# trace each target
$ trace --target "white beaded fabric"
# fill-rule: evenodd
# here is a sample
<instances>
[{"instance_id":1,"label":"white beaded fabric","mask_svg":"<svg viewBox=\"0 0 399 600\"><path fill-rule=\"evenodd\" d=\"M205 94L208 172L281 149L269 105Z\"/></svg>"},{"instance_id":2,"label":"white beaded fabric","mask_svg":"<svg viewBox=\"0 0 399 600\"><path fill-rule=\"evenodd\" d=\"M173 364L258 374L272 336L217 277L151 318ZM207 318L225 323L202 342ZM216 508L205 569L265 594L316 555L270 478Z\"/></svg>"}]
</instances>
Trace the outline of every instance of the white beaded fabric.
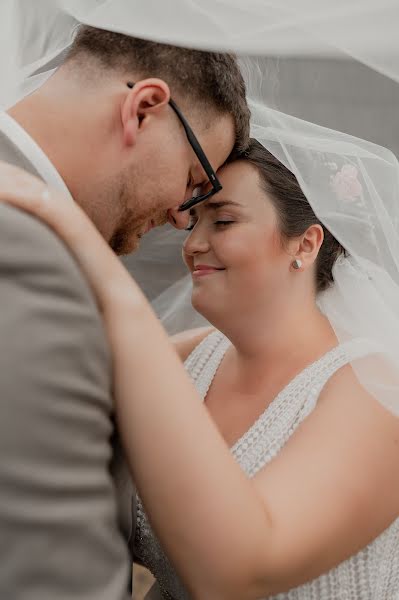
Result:
<instances>
[{"instance_id":1,"label":"white beaded fabric","mask_svg":"<svg viewBox=\"0 0 399 600\"><path fill-rule=\"evenodd\" d=\"M280 451L297 427L310 413L316 405L320 392L327 381L338 369L352 360L367 353L368 343L364 340L352 340L336 347L301 372L281 391L248 431L243 435L230 450L248 477L252 477ZM399 600L399 517L377 538L359 552L325 574L303 585L272 597L268 600ZM189 596L162 549L161 545L152 531L142 505L138 498L136 537L134 541L134 554L153 574L158 581L147 596L146 600L164 598L168 600L190 600ZM212 333L194 350L184 364L201 396L205 398L216 372L230 343L219 331Z\"/></svg>"}]
</instances>

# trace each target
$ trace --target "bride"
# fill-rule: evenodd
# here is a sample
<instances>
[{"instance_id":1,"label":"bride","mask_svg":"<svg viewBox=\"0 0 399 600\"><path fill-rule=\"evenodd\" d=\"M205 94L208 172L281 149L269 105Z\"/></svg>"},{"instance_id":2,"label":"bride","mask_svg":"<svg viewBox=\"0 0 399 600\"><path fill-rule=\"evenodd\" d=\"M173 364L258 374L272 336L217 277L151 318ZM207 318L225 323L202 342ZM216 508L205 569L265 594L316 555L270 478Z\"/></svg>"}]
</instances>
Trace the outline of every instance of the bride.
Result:
<instances>
[{"instance_id":1,"label":"bride","mask_svg":"<svg viewBox=\"0 0 399 600\"><path fill-rule=\"evenodd\" d=\"M219 171L223 188L215 197L190 209L190 231L182 251L193 281L192 304L214 327L190 332L173 341L176 352L140 290L80 209L41 182L5 164L0 164L1 200L33 213L51 226L67 243L92 285L108 334L114 360L115 406L121 436L140 497L134 551L138 561L150 568L158 581L150 597L241 600L274 597L282 599L392 599L399 596L399 481L398 358L391 343L398 331L397 283L392 264L383 269L382 251L386 238L379 235L368 197L372 176L342 156L317 162L314 157L327 156L324 140L310 144L295 164L318 170L325 166L324 190L298 178L260 142L253 139L246 155ZM375 249L362 256L359 247ZM393 225L381 217L382 229ZM397 216L399 205L387 207Z\"/></svg>"}]
</instances>

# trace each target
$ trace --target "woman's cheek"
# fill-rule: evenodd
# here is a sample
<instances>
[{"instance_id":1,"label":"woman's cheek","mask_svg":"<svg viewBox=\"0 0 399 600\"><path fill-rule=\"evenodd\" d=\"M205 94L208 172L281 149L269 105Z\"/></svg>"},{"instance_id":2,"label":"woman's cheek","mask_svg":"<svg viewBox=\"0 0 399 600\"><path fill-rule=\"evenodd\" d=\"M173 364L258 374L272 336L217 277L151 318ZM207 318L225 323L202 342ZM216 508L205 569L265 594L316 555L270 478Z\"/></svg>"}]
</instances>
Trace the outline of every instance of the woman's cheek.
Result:
<instances>
[{"instance_id":1,"label":"woman's cheek","mask_svg":"<svg viewBox=\"0 0 399 600\"><path fill-rule=\"evenodd\" d=\"M249 261L253 260L254 253L258 254L259 248L258 244L253 241L250 236L243 236L238 234L234 234L234 227L229 231L229 235L224 235L215 240L213 247L215 253L222 264L226 266L231 266L245 264Z\"/></svg>"}]
</instances>

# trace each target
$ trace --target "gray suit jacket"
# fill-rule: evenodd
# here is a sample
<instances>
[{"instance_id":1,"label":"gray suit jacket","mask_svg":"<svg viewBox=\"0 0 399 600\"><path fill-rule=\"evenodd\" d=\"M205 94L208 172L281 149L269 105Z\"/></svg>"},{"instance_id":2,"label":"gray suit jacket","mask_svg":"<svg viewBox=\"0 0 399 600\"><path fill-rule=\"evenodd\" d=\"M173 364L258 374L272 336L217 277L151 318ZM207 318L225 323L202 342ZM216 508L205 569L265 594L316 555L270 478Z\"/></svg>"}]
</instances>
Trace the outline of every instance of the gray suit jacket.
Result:
<instances>
[{"instance_id":1,"label":"gray suit jacket","mask_svg":"<svg viewBox=\"0 0 399 600\"><path fill-rule=\"evenodd\" d=\"M111 462L121 467L120 454L113 452L111 441L113 435L110 357L102 324L91 292L75 261L64 245L49 228L31 216L7 205L0 204L0 598L6 600L126 600L131 569L125 537L130 533L131 486L122 468L116 471L117 483L125 492L118 497L111 471ZM4 134L0 133L0 158L34 173L34 168Z\"/></svg>"}]
</instances>

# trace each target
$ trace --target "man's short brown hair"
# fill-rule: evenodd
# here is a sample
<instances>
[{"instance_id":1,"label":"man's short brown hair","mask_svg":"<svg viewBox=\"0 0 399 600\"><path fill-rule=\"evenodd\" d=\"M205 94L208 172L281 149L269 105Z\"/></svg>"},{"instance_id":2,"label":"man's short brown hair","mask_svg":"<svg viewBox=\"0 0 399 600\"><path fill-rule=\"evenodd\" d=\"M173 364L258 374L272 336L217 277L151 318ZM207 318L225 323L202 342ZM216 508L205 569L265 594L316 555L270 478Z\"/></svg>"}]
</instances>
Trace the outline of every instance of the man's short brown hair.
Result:
<instances>
[{"instance_id":1,"label":"man's short brown hair","mask_svg":"<svg viewBox=\"0 0 399 600\"><path fill-rule=\"evenodd\" d=\"M235 144L233 155L239 154L246 149L249 141L249 124L250 112L246 103L245 84L234 54L210 52L183 48L140 39L117 33L82 25L78 31L66 60L92 57L106 68L138 74L142 77L157 77L163 79L170 86L172 93L219 114L231 114L235 125Z\"/></svg>"}]
</instances>

